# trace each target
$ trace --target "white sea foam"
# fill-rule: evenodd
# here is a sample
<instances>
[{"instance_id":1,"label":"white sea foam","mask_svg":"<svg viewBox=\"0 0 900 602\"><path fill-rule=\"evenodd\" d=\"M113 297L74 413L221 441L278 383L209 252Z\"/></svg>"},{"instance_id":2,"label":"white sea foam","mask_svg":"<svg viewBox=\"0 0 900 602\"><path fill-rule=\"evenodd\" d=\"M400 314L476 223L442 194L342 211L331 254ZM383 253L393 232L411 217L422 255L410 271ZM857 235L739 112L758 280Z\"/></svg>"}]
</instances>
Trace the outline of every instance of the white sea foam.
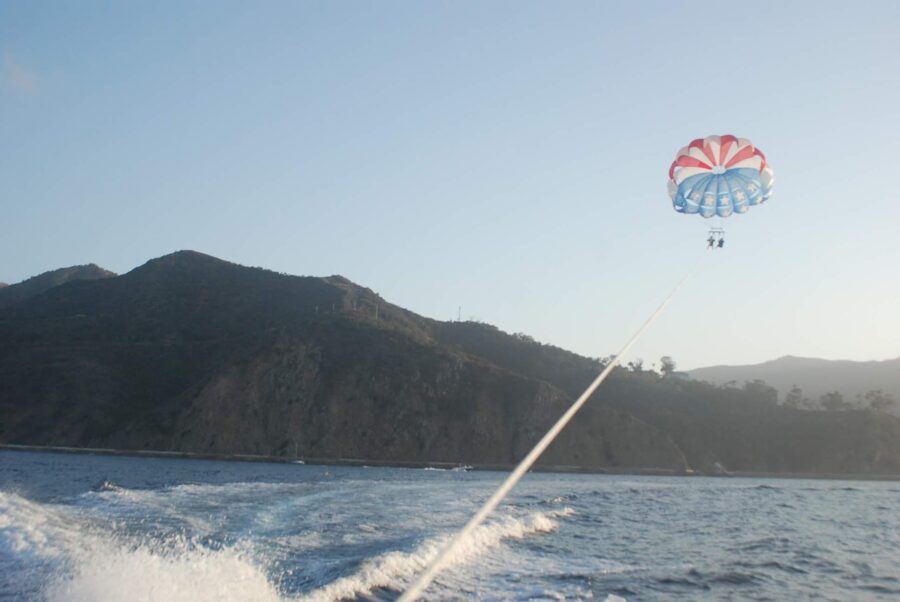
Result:
<instances>
[{"instance_id":1,"label":"white sea foam","mask_svg":"<svg viewBox=\"0 0 900 602\"><path fill-rule=\"evenodd\" d=\"M396 551L383 554L364 562L356 573L336 580L308 594L302 599L307 602L329 602L366 595L377 589L388 587L400 589L409 583L411 579L426 567L446 544L450 536L442 535L425 540L413 553ZM567 508L559 511L536 513L524 519L506 517L481 526L475 530L464 546L459 549L450 562L450 566L462 564L498 546L503 540L524 538L532 535L554 531L558 523L553 519L572 515L573 511Z\"/></svg>"},{"instance_id":2,"label":"white sea foam","mask_svg":"<svg viewBox=\"0 0 900 602\"><path fill-rule=\"evenodd\" d=\"M95 546L75 558L71 572L51 583L47 590L47 599L51 602L99 602L127 600L137 602L161 602L248 601L273 602L282 600L276 587L268 580L264 570L252 561L252 554L233 548L211 550L186 543L163 550L154 545L143 545L133 548L115 545Z\"/></svg>"},{"instance_id":3,"label":"white sea foam","mask_svg":"<svg viewBox=\"0 0 900 602\"><path fill-rule=\"evenodd\" d=\"M61 507L33 502L13 493L0 492L0 543L17 554L45 557L55 557L65 553L78 539L79 533L73 525L71 516Z\"/></svg>"},{"instance_id":4,"label":"white sea foam","mask_svg":"<svg viewBox=\"0 0 900 602\"><path fill-rule=\"evenodd\" d=\"M254 562L254 551L231 547L212 551L182 538L157 541L134 542L118 538L115 533L104 532L64 507L33 502L15 494L0 492L0 544L17 554L57 561L54 576L45 586L44 593L49 602L99 602L128 600L141 602L220 601L281 601L276 587L267 578L264 570Z\"/></svg>"}]
</instances>

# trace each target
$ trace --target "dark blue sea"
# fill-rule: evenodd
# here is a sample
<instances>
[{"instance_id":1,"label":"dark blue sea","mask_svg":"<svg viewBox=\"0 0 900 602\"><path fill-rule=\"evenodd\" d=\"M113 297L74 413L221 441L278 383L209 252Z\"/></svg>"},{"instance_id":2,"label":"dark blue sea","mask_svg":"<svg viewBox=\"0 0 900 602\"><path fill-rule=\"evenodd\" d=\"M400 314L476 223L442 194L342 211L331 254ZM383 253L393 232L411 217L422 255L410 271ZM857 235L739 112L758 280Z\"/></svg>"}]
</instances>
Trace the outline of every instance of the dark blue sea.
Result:
<instances>
[{"instance_id":1,"label":"dark blue sea","mask_svg":"<svg viewBox=\"0 0 900 602\"><path fill-rule=\"evenodd\" d=\"M501 481L503 473L276 464L0 451L0 601L177 601L388 600L396 598L453 531L463 524ZM539 600L875 600L900 599L900 482L530 474L428 591L428 599Z\"/></svg>"}]
</instances>

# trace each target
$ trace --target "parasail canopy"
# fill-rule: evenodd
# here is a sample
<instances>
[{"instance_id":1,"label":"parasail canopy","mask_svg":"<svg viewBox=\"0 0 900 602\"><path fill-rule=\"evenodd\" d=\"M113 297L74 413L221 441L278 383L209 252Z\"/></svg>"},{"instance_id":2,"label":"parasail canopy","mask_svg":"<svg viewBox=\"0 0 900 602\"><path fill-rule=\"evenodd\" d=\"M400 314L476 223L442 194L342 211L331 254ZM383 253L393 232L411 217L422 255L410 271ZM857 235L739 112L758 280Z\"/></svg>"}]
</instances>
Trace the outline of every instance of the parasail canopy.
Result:
<instances>
[{"instance_id":1,"label":"parasail canopy","mask_svg":"<svg viewBox=\"0 0 900 602\"><path fill-rule=\"evenodd\" d=\"M751 206L763 203L770 197L774 181L774 172L767 164L764 154L748 140L730 135L723 135L696 139L679 151L669 170L668 191L676 211L688 214L698 214L706 218L717 216L727 217L735 213L746 213Z\"/></svg>"}]
</instances>

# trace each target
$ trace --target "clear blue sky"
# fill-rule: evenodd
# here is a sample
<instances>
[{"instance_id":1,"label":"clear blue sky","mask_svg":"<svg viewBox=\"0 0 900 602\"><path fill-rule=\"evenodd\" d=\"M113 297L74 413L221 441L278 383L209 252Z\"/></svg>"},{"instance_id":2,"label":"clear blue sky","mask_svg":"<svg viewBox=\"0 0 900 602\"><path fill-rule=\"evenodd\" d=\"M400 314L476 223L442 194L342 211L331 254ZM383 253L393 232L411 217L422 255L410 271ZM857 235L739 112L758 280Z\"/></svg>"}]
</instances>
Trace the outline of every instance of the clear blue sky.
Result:
<instances>
[{"instance_id":1,"label":"clear blue sky","mask_svg":"<svg viewBox=\"0 0 900 602\"><path fill-rule=\"evenodd\" d=\"M670 353L682 367L763 361L785 354L852 359L883 359L900 355L900 192L896 183L900 132L900 2L640 2L41 2L5 0L0 8L0 281L13 282L56 267L93 262L121 273L176 249L194 249L236 262L297 274L342 274L405 307L434 318L472 317L589 355L612 354L686 271L697 270L678 298L634 352L649 364ZM727 248L719 254L702 249L708 220L674 213L666 192L666 173L677 149L695 137L726 132L750 138L766 153L778 179L771 202L727 221Z\"/></svg>"}]
</instances>

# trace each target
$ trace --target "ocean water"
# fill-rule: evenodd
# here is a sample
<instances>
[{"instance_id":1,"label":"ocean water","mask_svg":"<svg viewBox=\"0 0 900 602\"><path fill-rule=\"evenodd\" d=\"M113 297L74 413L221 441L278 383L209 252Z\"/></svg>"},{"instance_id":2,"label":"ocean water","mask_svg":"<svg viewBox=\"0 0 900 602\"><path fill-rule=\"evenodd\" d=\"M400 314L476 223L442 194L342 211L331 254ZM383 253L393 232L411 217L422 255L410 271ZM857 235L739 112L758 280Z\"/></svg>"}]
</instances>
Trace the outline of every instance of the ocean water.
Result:
<instances>
[{"instance_id":1,"label":"ocean water","mask_svg":"<svg viewBox=\"0 0 900 602\"><path fill-rule=\"evenodd\" d=\"M464 523L504 477L504 473L275 464L13 452L0 452L0 600L97 601L177 601L392 600L409 584L447 537ZM593 475L530 474L431 588L427 599L542 600L584 599L605 600L884 600L900 598L900 482L652 477Z\"/></svg>"}]
</instances>

